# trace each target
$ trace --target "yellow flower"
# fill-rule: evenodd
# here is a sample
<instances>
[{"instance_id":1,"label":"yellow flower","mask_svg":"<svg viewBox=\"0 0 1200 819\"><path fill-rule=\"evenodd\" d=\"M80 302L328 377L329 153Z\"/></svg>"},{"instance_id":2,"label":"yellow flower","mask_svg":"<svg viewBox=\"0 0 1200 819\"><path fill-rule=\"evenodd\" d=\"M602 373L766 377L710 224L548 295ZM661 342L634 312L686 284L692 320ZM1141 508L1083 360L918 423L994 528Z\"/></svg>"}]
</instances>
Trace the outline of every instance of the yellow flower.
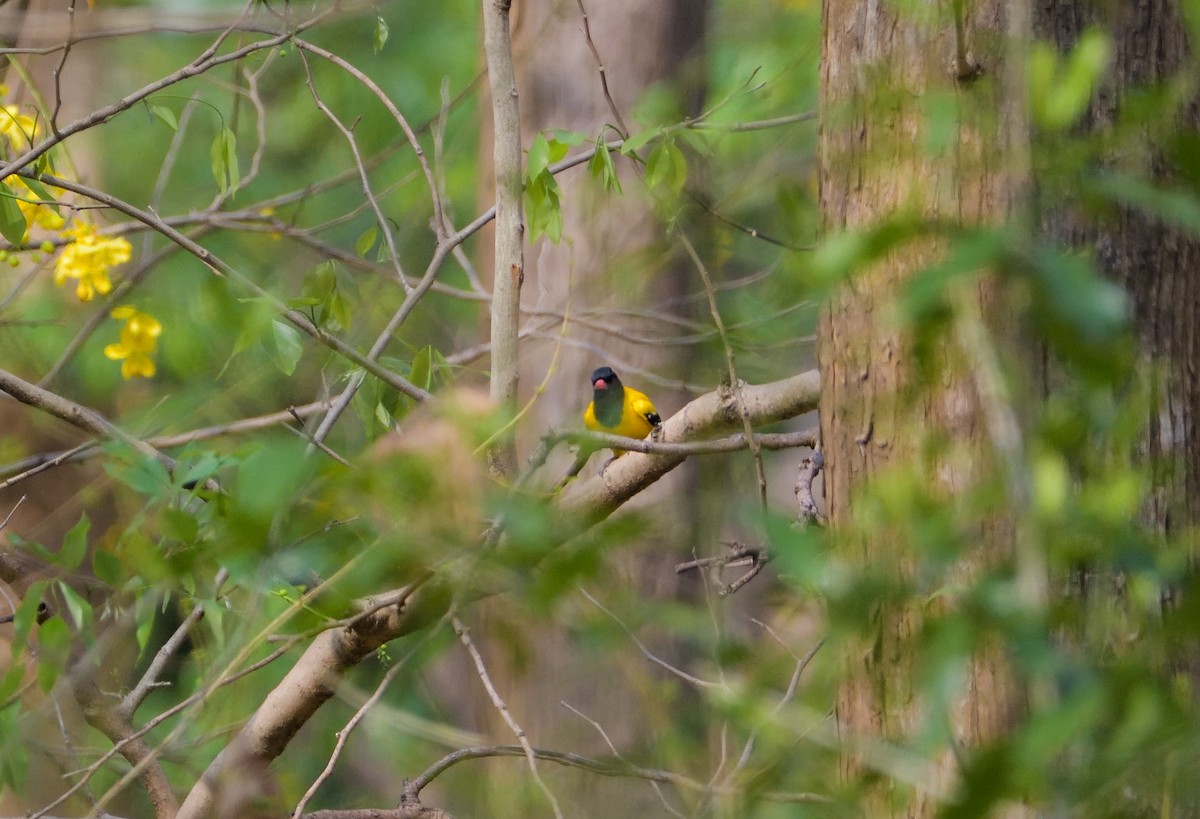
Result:
<instances>
[{"instance_id":1,"label":"yellow flower","mask_svg":"<svg viewBox=\"0 0 1200 819\"><path fill-rule=\"evenodd\" d=\"M82 223L62 234L75 241L65 247L59 257L54 273L55 283L61 285L68 279L78 280L76 292L79 299L85 302L90 301L96 293L106 294L113 288L108 274L110 268L128 261L131 256L131 244L122 237L99 237L93 225Z\"/></svg>"},{"instance_id":2,"label":"yellow flower","mask_svg":"<svg viewBox=\"0 0 1200 819\"><path fill-rule=\"evenodd\" d=\"M127 305L115 308L110 315L114 318L125 322L120 334L119 343L107 345L104 350L104 355L111 360L122 360L122 375L127 380L137 376L149 378L155 376L156 368L151 355L156 349L158 338L162 330L161 322L151 316Z\"/></svg>"},{"instance_id":3,"label":"yellow flower","mask_svg":"<svg viewBox=\"0 0 1200 819\"><path fill-rule=\"evenodd\" d=\"M28 149L39 132L36 119L32 116L21 112L19 107L15 105L5 105L0 110L0 134L7 138L15 152L20 153Z\"/></svg>"}]
</instances>

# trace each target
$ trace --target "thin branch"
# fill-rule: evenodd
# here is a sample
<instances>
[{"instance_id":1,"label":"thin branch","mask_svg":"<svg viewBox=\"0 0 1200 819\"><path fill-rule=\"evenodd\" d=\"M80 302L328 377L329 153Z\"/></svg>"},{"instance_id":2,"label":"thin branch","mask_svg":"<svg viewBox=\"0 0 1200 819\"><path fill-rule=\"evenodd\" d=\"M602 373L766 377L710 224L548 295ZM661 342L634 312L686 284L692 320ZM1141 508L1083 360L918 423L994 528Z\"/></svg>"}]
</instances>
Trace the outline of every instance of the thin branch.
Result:
<instances>
[{"instance_id":1,"label":"thin branch","mask_svg":"<svg viewBox=\"0 0 1200 819\"><path fill-rule=\"evenodd\" d=\"M289 30L264 40L257 41L223 54L217 54L218 47L234 29L229 27L224 28L218 38L194 60L176 71L127 95L116 102L98 109L62 128L54 129L48 137L0 167L0 178L4 178L30 165L54 147L75 134L106 122L157 92L183 81L203 74L217 66L237 61L260 50L274 48L284 44L297 34L316 25L336 12L338 4L333 4Z\"/></svg>"},{"instance_id":2,"label":"thin branch","mask_svg":"<svg viewBox=\"0 0 1200 819\"><path fill-rule=\"evenodd\" d=\"M214 425L178 434L148 438L144 442L157 449L169 449L228 435L237 434L263 429L287 423L297 416L304 418L328 408L329 401L319 401L278 412ZM45 469L66 462L77 462L93 456L101 451L97 442L88 441L68 451L53 453L44 453L0 466L0 475L14 476L0 484L0 490Z\"/></svg>"},{"instance_id":3,"label":"thin branch","mask_svg":"<svg viewBox=\"0 0 1200 819\"><path fill-rule=\"evenodd\" d=\"M732 795L738 791L716 788L686 776L670 771L627 765L615 765L577 754L552 751L535 748L533 752L536 758L606 776L632 778L675 785L679 788L696 792ZM406 792L418 793L440 775L457 763L473 759L519 756L526 754L520 745L493 745L465 748L447 755L432 765L419 776L406 784ZM832 800L821 794L767 792L756 796L766 801L785 803L824 803ZM343 812L331 811L324 814L332 819Z\"/></svg>"},{"instance_id":4,"label":"thin branch","mask_svg":"<svg viewBox=\"0 0 1200 819\"><path fill-rule=\"evenodd\" d=\"M159 680L163 670L172 657L178 652L190 635L192 630L204 616L204 607L202 603L198 603L170 637L159 649L140 680L125 696L114 710L118 718L129 723L133 718L137 710L153 690L161 685ZM214 595L218 595L228 576L227 569L221 568L217 573L214 582Z\"/></svg>"},{"instance_id":5,"label":"thin branch","mask_svg":"<svg viewBox=\"0 0 1200 819\"><path fill-rule=\"evenodd\" d=\"M630 453L609 464L601 474L583 481L575 481L558 497L555 522L561 536L577 533L610 514L631 498L682 463L686 455ZM820 390L820 375L814 370L765 385L740 385L739 392L752 424L760 426L791 418L816 408ZM723 387L695 399L664 421L659 439L663 443L677 443L727 432L741 425L742 403L733 397L731 388Z\"/></svg>"},{"instance_id":6,"label":"thin branch","mask_svg":"<svg viewBox=\"0 0 1200 819\"><path fill-rule=\"evenodd\" d=\"M594 42L591 33L588 14L582 0L576 0L582 17L585 41L592 53L596 63L603 94L616 123L617 127L622 138L628 138L629 131L614 101L609 89L604 63Z\"/></svg>"},{"instance_id":7,"label":"thin branch","mask_svg":"<svg viewBox=\"0 0 1200 819\"><path fill-rule=\"evenodd\" d=\"M800 678L817 653L825 643L825 638L821 637L807 653L796 661L788 687L769 715L770 720L776 718L781 710L793 699L798 688ZM745 743L741 756L731 772L725 779L725 785L731 785L735 776L746 767L753 752L760 730L755 729Z\"/></svg>"},{"instance_id":8,"label":"thin branch","mask_svg":"<svg viewBox=\"0 0 1200 819\"><path fill-rule=\"evenodd\" d=\"M407 604L412 594L428 580L427 576L387 596L385 600L367 603L368 612L355 619L352 624L328 629L320 633L278 685L274 687L236 737L214 759L186 797L176 819L202 819L213 814L217 797L216 786L223 772L233 769L258 769L267 765L281 754L298 731L319 708L335 694L337 681L380 646L401 635L410 625ZM298 611L321 589L319 585L289 607L289 612ZM282 615L266 626L273 631L286 618ZM337 573L343 574L358 563L351 559Z\"/></svg>"},{"instance_id":9,"label":"thin branch","mask_svg":"<svg viewBox=\"0 0 1200 819\"><path fill-rule=\"evenodd\" d=\"M102 438L120 441L146 456L155 458L170 472L175 471L175 461L149 444L125 432L110 422L96 411L32 384L5 370L0 370L0 389L20 402L52 415L80 429Z\"/></svg>"},{"instance_id":10,"label":"thin branch","mask_svg":"<svg viewBox=\"0 0 1200 819\"><path fill-rule=\"evenodd\" d=\"M621 627L635 644L639 650L648 660L674 675L687 682L702 688L710 688L723 689L728 688L724 684L708 681L694 676L666 662L650 651L624 622L584 589L580 586L579 591L588 600Z\"/></svg>"},{"instance_id":11,"label":"thin branch","mask_svg":"<svg viewBox=\"0 0 1200 819\"><path fill-rule=\"evenodd\" d=\"M512 715L503 699L493 684L481 654L470 637L469 632L463 623L455 616L450 620L455 632L471 657L477 674L494 706L515 735L526 757L533 779L548 800L557 819L564 819L557 800L539 774L536 763L536 755L524 731Z\"/></svg>"},{"instance_id":12,"label":"thin branch","mask_svg":"<svg viewBox=\"0 0 1200 819\"><path fill-rule=\"evenodd\" d=\"M428 629L419 642L408 650L405 655L391 666L380 681L373 692L338 733L334 748L325 767L302 796L292 814L293 819L300 819L306 807L322 784L331 776L337 761L343 752L350 735L371 709L376 705L393 681L406 666L408 660L438 634L449 616L445 615L436 627Z\"/></svg>"},{"instance_id":13,"label":"thin branch","mask_svg":"<svg viewBox=\"0 0 1200 819\"><path fill-rule=\"evenodd\" d=\"M735 357L717 302L712 282L707 269L687 234L681 231L679 235L680 240L703 282L710 312L721 339L723 349L725 353L729 382L733 387L740 412L747 441L754 460L758 482L761 508L765 511L767 507L767 481L760 446L756 440L748 408L741 392L741 383L736 370Z\"/></svg>"},{"instance_id":14,"label":"thin branch","mask_svg":"<svg viewBox=\"0 0 1200 819\"><path fill-rule=\"evenodd\" d=\"M142 210L99 189L45 174L38 176L20 174L82 195L113 208L142 222L181 246L211 269L215 274L228 277L238 282L242 287L268 303L295 327L364 369L398 391L421 402L431 397L429 393L359 352L354 348L315 324L302 312L289 308L287 304L208 250L149 212Z\"/></svg>"},{"instance_id":15,"label":"thin branch","mask_svg":"<svg viewBox=\"0 0 1200 819\"><path fill-rule=\"evenodd\" d=\"M824 465L824 456L820 448L815 448L813 453L802 461L798 471L798 479L794 491L797 501L799 519L804 523L814 523L818 525L826 525L826 519L819 509L813 494L812 484Z\"/></svg>"},{"instance_id":16,"label":"thin branch","mask_svg":"<svg viewBox=\"0 0 1200 819\"><path fill-rule=\"evenodd\" d=\"M562 705L589 723L601 736L609 748L614 758L624 764L632 766L620 753L611 738L600 723L565 701L560 701ZM671 814L679 819L687 819L684 815L670 804L662 790L659 782L651 780L650 783L656 794L666 810Z\"/></svg>"}]
</instances>

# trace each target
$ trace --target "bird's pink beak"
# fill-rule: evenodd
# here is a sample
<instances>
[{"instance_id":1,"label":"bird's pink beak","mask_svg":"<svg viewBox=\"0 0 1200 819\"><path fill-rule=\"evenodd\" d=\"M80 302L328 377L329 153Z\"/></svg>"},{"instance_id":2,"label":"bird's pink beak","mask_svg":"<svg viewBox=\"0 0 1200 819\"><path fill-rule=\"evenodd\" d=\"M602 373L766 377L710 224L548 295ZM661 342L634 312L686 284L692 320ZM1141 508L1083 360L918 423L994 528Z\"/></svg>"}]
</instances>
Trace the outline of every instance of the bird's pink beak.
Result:
<instances>
[{"instance_id":1,"label":"bird's pink beak","mask_svg":"<svg viewBox=\"0 0 1200 819\"><path fill-rule=\"evenodd\" d=\"M603 379L597 379L593 385L594 389L598 390L607 389L608 385Z\"/></svg>"}]
</instances>

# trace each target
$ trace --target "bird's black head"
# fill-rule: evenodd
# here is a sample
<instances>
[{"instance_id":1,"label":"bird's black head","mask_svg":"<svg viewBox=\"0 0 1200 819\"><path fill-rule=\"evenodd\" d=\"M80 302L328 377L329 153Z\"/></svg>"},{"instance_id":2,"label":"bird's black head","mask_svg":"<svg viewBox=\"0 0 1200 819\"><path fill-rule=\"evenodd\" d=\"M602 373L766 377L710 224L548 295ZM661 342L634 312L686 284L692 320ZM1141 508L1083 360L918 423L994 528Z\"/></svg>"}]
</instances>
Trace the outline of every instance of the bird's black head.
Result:
<instances>
[{"instance_id":1,"label":"bird's black head","mask_svg":"<svg viewBox=\"0 0 1200 819\"><path fill-rule=\"evenodd\" d=\"M610 367L604 366L595 369L591 375L591 381L594 391L599 391L608 389L608 388L622 385L615 372Z\"/></svg>"}]
</instances>

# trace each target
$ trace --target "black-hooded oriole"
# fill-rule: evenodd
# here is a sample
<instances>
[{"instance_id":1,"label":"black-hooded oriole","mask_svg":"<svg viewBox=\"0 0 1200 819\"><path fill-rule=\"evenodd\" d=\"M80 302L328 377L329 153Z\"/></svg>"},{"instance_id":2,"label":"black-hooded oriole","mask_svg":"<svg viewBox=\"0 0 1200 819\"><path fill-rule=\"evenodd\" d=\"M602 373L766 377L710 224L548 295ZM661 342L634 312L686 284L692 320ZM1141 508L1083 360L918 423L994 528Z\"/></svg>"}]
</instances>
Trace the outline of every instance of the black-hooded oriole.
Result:
<instances>
[{"instance_id":1,"label":"black-hooded oriole","mask_svg":"<svg viewBox=\"0 0 1200 819\"><path fill-rule=\"evenodd\" d=\"M610 367L605 366L596 369L591 376L593 397L584 414L584 422L588 429L639 439L645 438L653 429L661 424L661 419L652 401L642 392L625 386ZM625 450L614 450L614 457L624 454Z\"/></svg>"}]
</instances>

